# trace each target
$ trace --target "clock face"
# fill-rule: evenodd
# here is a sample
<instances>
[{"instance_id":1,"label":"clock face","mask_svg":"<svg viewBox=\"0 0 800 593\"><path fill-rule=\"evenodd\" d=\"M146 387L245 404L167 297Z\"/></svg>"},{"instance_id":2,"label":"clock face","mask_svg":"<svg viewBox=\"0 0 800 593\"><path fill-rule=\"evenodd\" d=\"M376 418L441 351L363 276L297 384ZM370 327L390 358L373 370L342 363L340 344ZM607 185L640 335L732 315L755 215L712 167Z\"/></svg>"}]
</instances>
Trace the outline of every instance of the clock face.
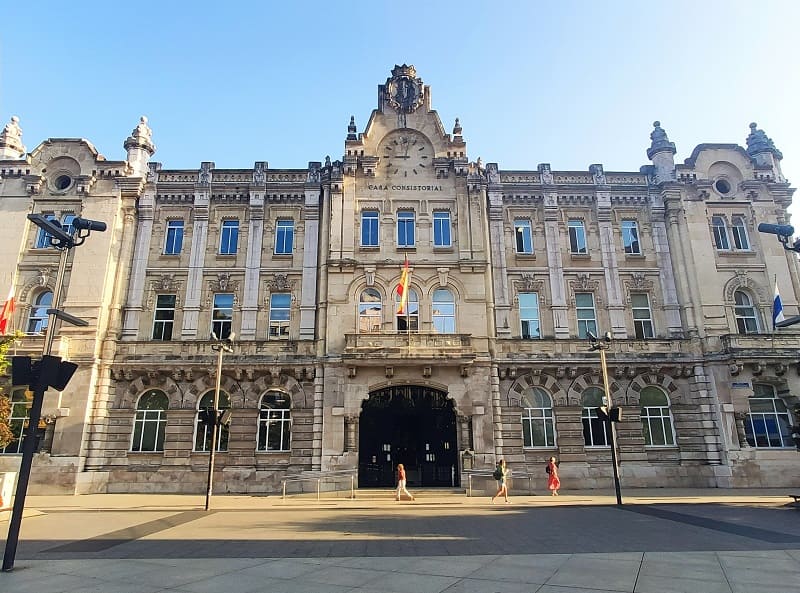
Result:
<instances>
[{"instance_id":1,"label":"clock face","mask_svg":"<svg viewBox=\"0 0 800 593\"><path fill-rule=\"evenodd\" d=\"M412 177L426 173L432 169L432 151L429 145L420 135L405 131L390 134L384 142L382 152L382 168L389 175L395 175L405 177Z\"/></svg>"}]
</instances>

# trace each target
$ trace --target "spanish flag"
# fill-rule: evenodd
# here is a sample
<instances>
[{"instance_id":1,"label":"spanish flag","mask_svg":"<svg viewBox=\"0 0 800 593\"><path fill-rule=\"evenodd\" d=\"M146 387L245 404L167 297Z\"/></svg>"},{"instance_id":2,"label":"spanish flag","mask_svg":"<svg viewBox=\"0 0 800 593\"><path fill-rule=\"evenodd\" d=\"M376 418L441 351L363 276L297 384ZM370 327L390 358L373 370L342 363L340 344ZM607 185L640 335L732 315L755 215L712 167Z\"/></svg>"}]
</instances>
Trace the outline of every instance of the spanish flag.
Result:
<instances>
[{"instance_id":1,"label":"spanish flag","mask_svg":"<svg viewBox=\"0 0 800 593\"><path fill-rule=\"evenodd\" d=\"M4 304L0 313L0 335L7 335L12 326L12 317L15 310L15 301L14 299L13 284L7 299Z\"/></svg>"},{"instance_id":2,"label":"spanish flag","mask_svg":"<svg viewBox=\"0 0 800 593\"><path fill-rule=\"evenodd\" d=\"M405 314L409 288L410 271L408 259L406 254L400 281L396 288L396 291L400 298L397 313L399 315Z\"/></svg>"}]
</instances>

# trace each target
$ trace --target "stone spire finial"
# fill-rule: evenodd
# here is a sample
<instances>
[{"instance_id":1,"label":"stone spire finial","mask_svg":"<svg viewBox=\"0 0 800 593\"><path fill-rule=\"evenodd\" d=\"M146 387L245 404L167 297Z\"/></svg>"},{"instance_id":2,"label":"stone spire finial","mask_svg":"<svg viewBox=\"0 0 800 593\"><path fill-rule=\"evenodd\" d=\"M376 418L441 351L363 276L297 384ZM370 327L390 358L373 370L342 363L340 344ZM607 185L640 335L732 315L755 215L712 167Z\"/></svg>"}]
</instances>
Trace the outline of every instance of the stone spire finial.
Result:
<instances>
[{"instance_id":1,"label":"stone spire finial","mask_svg":"<svg viewBox=\"0 0 800 593\"><path fill-rule=\"evenodd\" d=\"M461 136L462 134L462 128L459 121L459 118L455 118L455 122L453 130L453 135L456 136Z\"/></svg>"},{"instance_id":2,"label":"stone spire finial","mask_svg":"<svg viewBox=\"0 0 800 593\"><path fill-rule=\"evenodd\" d=\"M357 130L355 122L355 119L353 115L351 115L350 122L348 126L348 131L347 140L357 140Z\"/></svg>"},{"instance_id":3,"label":"stone spire finial","mask_svg":"<svg viewBox=\"0 0 800 593\"><path fill-rule=\"evenodd\" d=\"M782 159L782 154L775 146L773 141L767 136L763 130L757 129L757 124L754 122L749 125L751 131L746 140L747 146L747 152L752 156L765 152L770 152L779 159Z\"/></svg>"},{"instance_id":4,"label":"stone spire finial","mask_svg":"<svg viewBox=\"0 0 800 593\"><path fill-rule=\"evenodd\" d=\"M23 157L26 152L26 148L22 143L22 131L19 125L19 118L16 116L12 116L9 122L0 133L0 159L18 159Z\"/></svg>"},{"instance_id":5,"label":"stone spire finial","mask_svg":"<svg viewBox=\"0 0 800 593\"><path fill-rule=\"evenodd\" d=\"M148 120L146 116L141 116L139 122L132 132L131 136L127 138L124 144L124 149L129 150L132 148L142 148L149 151L152 155L155 151L155 147L152 141L152 129L147 125Z\"/></svg>"},{"instance_id":6,"label":"stone spire finial","mask_svg":"<svg viewBox=\"0 0 800 593\"><path fill-rule=\"evenodd\" d=\"M668 151L674 155L677 151L674 143L670 142L666 132L661 126L660 121L653 121L654 130L650 133L651 142L651 146L647 151L648 158L652 160L653 156L659 152Z\"/></svg>"}]
</instances>

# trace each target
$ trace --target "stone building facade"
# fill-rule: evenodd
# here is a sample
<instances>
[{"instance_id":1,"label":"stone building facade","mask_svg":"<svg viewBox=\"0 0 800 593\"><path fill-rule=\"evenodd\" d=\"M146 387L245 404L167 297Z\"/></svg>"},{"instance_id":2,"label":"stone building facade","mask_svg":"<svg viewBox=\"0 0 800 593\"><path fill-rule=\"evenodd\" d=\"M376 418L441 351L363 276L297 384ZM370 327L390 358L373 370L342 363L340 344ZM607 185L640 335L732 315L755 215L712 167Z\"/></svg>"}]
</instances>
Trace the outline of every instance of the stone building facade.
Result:
<instances>
[{"instance_id":1,"label":"stone building facade","mask_svg":"<svg viewBox=\"0 0 800 593\"><path fill-rule=\"evenodd\" d=\"M299 169L272 169L266 161L241 169L217 169L212 161L190 170L169 169L151 160L156 149L145 117L125 141L126 161L108 161L85 139L49 139L27 154L16 117L0 135L0 211L8 222L0 251L0 281L13 285L17 306L14 324L27 335L16 344L18 354L40 354L59 254L25 215L43 212L68 230L73 216L105 221L109 227L70 252L60 308L89 322L88 327L60 326L54 352L80 365L64 393L47 392L31 492L203 492L211 431L198 421L198 412L212 405L217 378L214 339L234 335L234 352L224 355L219 407L232 410L230 424L220 429L216 491L276 493L284 478L316 471L353 470L361 487L392 485L394 464L405 463L412 486L459 486L468 468L488 469L502 456L514 471L545 479L542 467L551 454L559 457L565 486L609 488L611 480L609 436L595 409L604 403L599 353L588 349L587 335L608 335L609 391L623 418L615 427L623 487L731 487L796 485L800 470L791 428L800 422L800 334L788 328L772 333L771 303L776 280L787 315L796 313L800 286L796 256L771 236L757 233L758 222L786 223L793 191L780 169L782 154L754 123L745 144L702 144L682 163L675 164L676 148L657 121L640 171L612 172L594 163L585 171L557 171L545 163L520 172L470 158L458 118L448 135L415 68L403 64L378 89L378 105L361 133L351 117L342 159L314 161ZM14 423L21 432L26 411L23 390L14 389ZM14 442L0 457L0 469L13 469L20 459ZM403 300L397 288L407 266L409 281Z\"/></svg>"}]
</instances>

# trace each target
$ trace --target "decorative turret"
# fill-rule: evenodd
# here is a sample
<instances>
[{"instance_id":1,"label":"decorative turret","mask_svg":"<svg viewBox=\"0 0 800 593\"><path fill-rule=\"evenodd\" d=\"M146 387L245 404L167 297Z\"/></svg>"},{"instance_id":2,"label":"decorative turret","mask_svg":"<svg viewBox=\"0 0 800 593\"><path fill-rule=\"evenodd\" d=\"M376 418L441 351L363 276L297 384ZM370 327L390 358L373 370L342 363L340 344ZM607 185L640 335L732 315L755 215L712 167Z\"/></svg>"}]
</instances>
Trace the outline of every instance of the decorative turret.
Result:
<instances>
[{"instance_id":1,"label":"decorative turret","mask_svg":"<svg viewBox=\"0 0 800 593\"><path fill-rule=\"evenodd\" d=\"M660 121L653 122L654 130L650 133L651 142L651 146L647 151L647 156L653 163L656 183L675 180L675 171L674 156L677 151L674 143L670 142L666 132L660 125Z\"/></svg>"},{"instance_id":2,"label":"decorative turret","mask_svg":"<svg viewBox=\"0 0 800 593\"><path fill-rule=\"evenodd\" d=\"M747 146L747 152L756 162L759 165L771 167L776 181L782 182L785 181L781 173L780 162L783 157L782 153L776 148L773 141L767 136L763 130L757 129L757 124L754 122L749 124L750 132L746 140Z\"/></svg>"},{"instance_id":3,"label":"decorative turret","mask_svg":"<svg viewBox=\"0 0 800 593\"><path fill-rule=\"evenodd\" d=\"M459 118L455 118L455 122L453 130L453 134L454 138L460 138L462 135L462 126L460 125Z\"/></svg>"},{"instance_id":4,"label":"decorative turret","mask_svg":"<svg viewBox=\"0 0 800 593\"><path fill-rule=\"evenodd\" d=\"M134 172L134 175L145 177L148 171L148 162L150 158L154 153L156 149L152 141L152 131L147 124L147 117L141 116L139 123L133 131L131 136L126 139L124 146L128 154L127 160Z\"/></svg>"},{"instance_id":5,"label":"decorative turret","mask_svg":"<svg viewBox=\"0 0 800 593\"><path fill-rule=\"evenodd\" d=\"M22 131L18 123L20 119L16 116L12 116L9 122L0 134L0 160L17 160L23 158L26 152L26 148L22 143Z\"/></svg>"},{"instance_id":6,"label":"decorative turret","mask_svg":"<svg viewBox=\"0 0 800 593\"><path fill-rule=\"evenodd\" d=\"M351 115L350 122L348 126L348 131L347 140L357 140L357 130L354 116Z\"/></svg>"}]
</instances>

